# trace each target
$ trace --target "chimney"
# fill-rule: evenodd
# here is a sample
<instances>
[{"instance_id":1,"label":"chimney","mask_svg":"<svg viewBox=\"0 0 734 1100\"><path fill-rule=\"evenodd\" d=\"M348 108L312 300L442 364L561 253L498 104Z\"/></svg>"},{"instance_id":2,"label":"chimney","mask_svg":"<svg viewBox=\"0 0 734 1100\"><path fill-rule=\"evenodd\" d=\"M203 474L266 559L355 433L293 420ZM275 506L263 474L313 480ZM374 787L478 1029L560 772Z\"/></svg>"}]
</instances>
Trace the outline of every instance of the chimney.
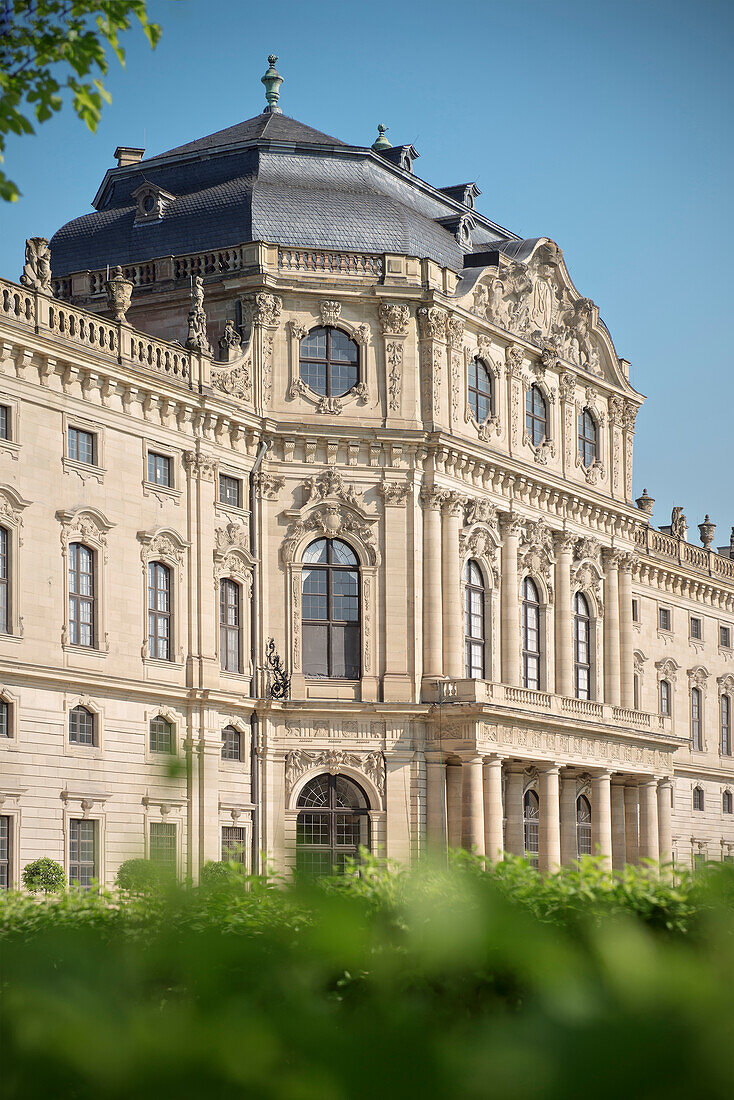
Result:
<instances>
[{"instance_id":1,"label":"chimney","mask_svg":"<svg viewBox=\"0 0 734 1100\"><path fill-rule=\"evenodd\" d=\"M143 157L145 150L144 148L139 148L118 146L113 154L117 159L117 168L139 163Z\"/></svg>"}]
</instances>

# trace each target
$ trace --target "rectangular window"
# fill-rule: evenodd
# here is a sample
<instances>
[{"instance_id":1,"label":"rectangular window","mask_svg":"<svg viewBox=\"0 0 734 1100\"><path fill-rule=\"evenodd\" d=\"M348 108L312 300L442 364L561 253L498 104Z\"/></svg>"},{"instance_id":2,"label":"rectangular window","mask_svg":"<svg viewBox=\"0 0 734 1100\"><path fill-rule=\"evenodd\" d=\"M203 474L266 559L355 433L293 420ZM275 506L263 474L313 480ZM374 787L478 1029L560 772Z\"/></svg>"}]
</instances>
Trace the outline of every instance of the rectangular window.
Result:
<instances>
[{"instance_id":1,"label":"rectangular window","mask_svg":"<svg viewBox=\"0 0 734 1100\"><path fill-rule=\"evenodd\" d=\"M242 483L240 479L222 474L219 477L219 501L223 504L238 508L242 508Z\"/></svg>"},{"instance_id":2,"label":"rectangular window","mask_svg":"<svg viewBox=\"0 0 734 1100\"><path fill-rule=\"evenodd\" d=\"M96 857L96 822L80 819L70 821L69 872L69 882L88 889L97 876Z\"/></svg>"},{"instance_id":3,"label":"rectangular window","mask_svg":"<svg viewBox=\"0 0 734 1100\"><path fill-rule=\"evenodd\" d=\"M166 822L152 822L150 826L150 859L163 869L173 872L176 870L176 824Z\"/></svg>"},{"instance_id":4,"label":"rectangular window","mask_svg":"<svg viewBox=\"0 0 734 1100\"><path fill-rule=\"evenodd\" d=\"M732 635L731 628L727 626L720 626L720 630L719 643L722 648L731 648L732 644Z\"/></svg>"},{"instance_id":5,"label":"rectangular window","mask_svg":"<svg viewBox=\"0 0 734 1100\"><path fill-rule=\"evenodd\" d=\"M632 598L632 620L635 622L640 622L640 617L639 598Z\"/></svg>"},{"instance_id":6,"label":"rectangular window","mask_svg":"<svg viewBox=\"0 0 734 1100\"><path fill-rule=\"evenodd\" d=\"M74 543L69 546L69 569L68 573L69 595L69 644L91 648L95 646L94 613L95 587L94 564L94 552L81 543Z\"/></svg>"},{"instance_id":7,"label":"rectangular window","mask_svg":"<svg viewBox=\"0 0 734 1100\"><path fill-rule=\"evenodd\" d=\"M702 699L700 690L694 687L691 692L691 738L692 748L696 751L703 751L702 726L701 703Z\"/></svg>"},{"instance_id":8,"label":"rectangular window","mask_svg":"<svg viewBox=\"0 0 734 1100\"><path fill-rule=\"evenodd\" d=\"M10 538L8 530L0 526L0 633L10 633L10 562L9 558Z\"/></svg>"},{"instance_id":9,"label":"rectangular window","mask_svg":"<svg viewBox=\"0 0 734 1100\"><path fill-rule=\"evenodd\" d=\"M229 579L225 579L220 582L220 663L223 671L237 673L241 672L241 647L240 586Z\"/></svg>"},{"instance_id":10,"label":"rectangular window","mask_svg":"<svg viewBox=\"0 0 734 1100\"><path fill-rule=\"evenodd\" d=\"M7 440L11 440L11 411L9 406L4 405L0 405L0 439Z\"/></svg>"},{"instance_id":11,"label":"rectangular window","mask_svg":"<svg viewBox=\"0 0 734 1100\"><path fill-rule=\"evenodd\" d=\"M172 459L168 456L152 452L148 452L148 482L165 487L173 487L173 476Z\"/></svg>"},{"instance_id":12,"label":"rectangular window","mask_svg":"<svg viewBox=\"0 0 734 1100\"><path fill-rule=\"evenodd\" d=\"M226 826L222 828L222 859L238 863L244 866L246 864L245 835L245 829L241 827Z\"/></svg>"},{"instance_id":13,"label":"rectangular window","mask_svg":"<svg viewBox=\"0 0 734 1100\"><path fill-rule=\"evenodd\" d=\"M729 756L732 754L731 729L731 698L727 695L722 695L720 701L721 737L721 754Z\"/></svg>"},{"instance_id":14,"label":"rectangular window","mask_svg":"<svg viewBox=\"0 0 734 1100\"><path fill-rule=\"evenodd\" d=\"M9 737L11 733L10 726L10 705L6 700L0 699L0 737Z\"/></svg>"},{"instance_id":15,"label":"rectangular window","mask_svg":"<svg viewBox=\"0 0 734 1100\"><path fill-rule=\"evenodd\" d=\"M231 725L227 725L222 732L222 742L221 757L223 760L236 761L240 762L241 756L241 736L239 731Z\"/></svg>"},{"instance_id":16,"label":"rectangular window","mask_svg":"<svg viewBox=\"0 0 734 1100\"><path fill-rule=\"evenodd\" d=\"M68 431L68 458L88 465L96 465L96 436L91 432L69 426Z\"/></svg>"},{"instance_id":17,"label":"rectangular window","mask_svg":"<svg viewBox=\"0 0 734 1100\"><path fill-rule=\"evenodd\" d=\"M4 815L0 817L0 889L8 889L10 885L10 879L11 867L10 863L11 857L11 852L10 848L11 840L11 822L9 816Z\"/></svg>"},{"instance_id":18,"label":"rectangular window","mask_svg":"<svg viewBox=\"0 0 734 1100\"><path fill-rule=\"evenodd\" d=\"M668 608L659 608L659 630L670 631L671 629L672 619L671 610Z\"/></svg>"},{"instance_id":19,"label":"rectangular window","mask_svg":"<svg viewBox=\"0 0 734 1100\"><path fill-rule=\"evenodd\" d=\"M691 639L698 640L702 640L702 620L697 617L691 617L690 622L690 635Z\"/></svg>"}]
</instances>

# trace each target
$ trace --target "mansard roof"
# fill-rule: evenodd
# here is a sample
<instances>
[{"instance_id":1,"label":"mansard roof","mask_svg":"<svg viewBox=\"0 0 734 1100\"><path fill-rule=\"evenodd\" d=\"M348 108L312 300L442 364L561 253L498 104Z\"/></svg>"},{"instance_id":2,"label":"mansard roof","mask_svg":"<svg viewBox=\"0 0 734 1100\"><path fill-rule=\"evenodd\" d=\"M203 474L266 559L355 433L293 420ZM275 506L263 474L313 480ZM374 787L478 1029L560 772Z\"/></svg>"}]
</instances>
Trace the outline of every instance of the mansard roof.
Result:
<instances>
[{"instance_id":1,"label":"mansard roof","mask_svg":"<svg viewBox=\"0 0 734 1100\"><path fill-rule=\"evenodd\" d=\"M50 242L54 276L117 264L124 265L164 256L216 249L254 240L295 247L416 255L460 272L468 249L487 250L515 236L474 211L470 243L452 229L452 220L469 210L458 198L426 183L372 149L348 145L282 114L266 113L152 157L108 171L94 200L95 211L63 225ZM145 180L173 195L162 216L136 224L136 205L133 195Z\"/></svg>"}]
</instances>

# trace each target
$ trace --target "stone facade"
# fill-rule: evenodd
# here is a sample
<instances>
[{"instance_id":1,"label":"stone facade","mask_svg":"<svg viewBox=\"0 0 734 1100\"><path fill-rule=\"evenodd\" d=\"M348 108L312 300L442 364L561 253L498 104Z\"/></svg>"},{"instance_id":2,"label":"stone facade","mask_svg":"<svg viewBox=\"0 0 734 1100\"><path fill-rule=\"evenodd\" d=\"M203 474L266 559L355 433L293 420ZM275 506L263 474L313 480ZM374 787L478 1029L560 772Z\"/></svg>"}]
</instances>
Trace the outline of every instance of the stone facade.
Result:
<instances>
[{"instance_id":1,"label":"stone facade","mask_svg":"<svg viewBox=\"0 0 734 1100\"><path fill-rule=\"evenodd\" d=\"M579 849L579 796L591 805L591 841L609 860L726 858L734 846L731 738L722 738L722 696L734 700L734 559L650 527L647 504L631 500L635 418L641 404L595 305L575 290L559 247L543 238L518 261L502 257L459 274L420 257L308 254L261 242L233 247L230 270L206 275L191 297L189 274L205 270L202 256L156 260L143 287L133 266L117 273L134 284L132 302L116 314L100 271L43 284L0 282L0 370L7 429L0 443L0 522L7 536L8 617L0 642L0 689L9 728L0 741L0 813L8 824L10 884L29 860L48 854L75 872L75 822L93 821L95 876L110 883L121 860L171 846L179 872L193 875L236 834L251 867L295 865L299 794L315 775L343 775L355 779L367 800L371 848L399 860L413 860L429 845L465 845L490 856L536 848L541 868L574 859ZM359 570L359 678L309 677L303 627L304 551L318 538L337 538L352 548ZM357 382L341 396L319 395L302 378L300 341L320 325L343 332L357 348ZM471 559L481 574L483 674L466 675L464 568ZM73 546L93 552L92 645L79 644L74 624ZM167 657L151 652L149 612L150 563L168 570ZM238 588L238 668L224 672L219 586L228 579ZM535 585L539 631L538 683L527 687L523 597L526 577ZM588 698L577 698L574 606L580 591L589 617ZM493 395L488 416L478 417L467 378L477 358L487 371ZM288 698L279 698L265 656L271 637L290 677ZM548 428L539 442L525 413L532 386L544 397ZM593 461L581 460L577 424L588 409L597 432ZM70 713L79 706L92 716L92 744L70 740ZM155 751L150 722L167 722L171 752ZM700 691L700 740L692 747L691 689ZM74 430L94 440L85 455L72 447ZM227 759L221 750L225 726L239 746ZM535 819L526 792L538 794Z\"/></svg>"}]
</instances>

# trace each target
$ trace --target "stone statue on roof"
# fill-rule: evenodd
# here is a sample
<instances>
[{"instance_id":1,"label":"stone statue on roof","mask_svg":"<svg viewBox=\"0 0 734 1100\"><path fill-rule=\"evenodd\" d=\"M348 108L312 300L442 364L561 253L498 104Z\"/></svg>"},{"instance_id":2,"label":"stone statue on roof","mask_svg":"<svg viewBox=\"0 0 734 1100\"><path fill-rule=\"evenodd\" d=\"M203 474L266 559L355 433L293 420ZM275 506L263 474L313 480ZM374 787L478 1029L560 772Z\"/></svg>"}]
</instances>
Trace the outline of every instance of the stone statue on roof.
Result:
<instances>
[{"instance_id":1,"label":"stone statue on roof","mask_svg":"<svg viewBox=\"0 0 734 1100\"><path fill-rule=\"evenodd\" d=\"M40 237L34 237L26 240L24 269L20 277L20 283L29 289L37 290L50 295L52 291L51 282L50 248L48 239Z\"/></svg>"}]
</instances>

